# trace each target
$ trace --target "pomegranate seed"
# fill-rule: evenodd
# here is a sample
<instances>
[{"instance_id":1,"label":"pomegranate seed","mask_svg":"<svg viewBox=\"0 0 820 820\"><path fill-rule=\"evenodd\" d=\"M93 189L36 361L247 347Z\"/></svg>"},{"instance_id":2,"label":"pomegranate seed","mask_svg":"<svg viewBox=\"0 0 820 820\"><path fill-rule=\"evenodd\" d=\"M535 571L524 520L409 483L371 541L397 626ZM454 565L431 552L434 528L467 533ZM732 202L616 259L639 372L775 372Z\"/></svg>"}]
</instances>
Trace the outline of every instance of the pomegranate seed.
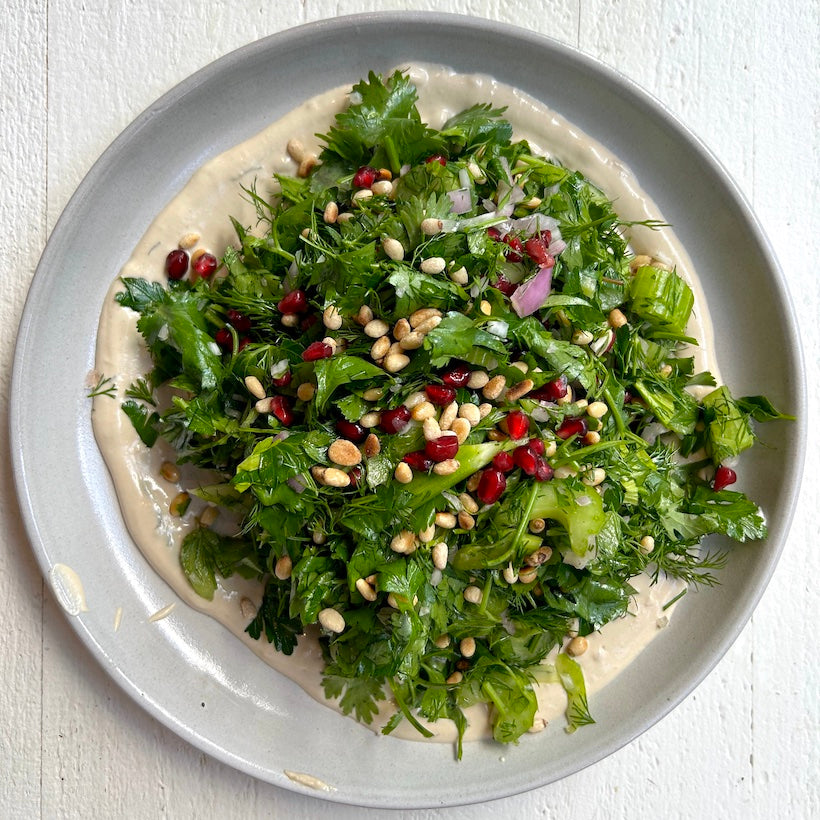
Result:
<instances>
[{"instance_id":1,"label":"pomegranate seed","mask_svg":"<svg viewBox=\"0 0 820 820\"><path fill-rule=\"evenodd\" d=\"M568 391L568 384L566 375L562 375L546 384L529 394L529 397L541 401L555 401L566 396Z\"/></svg>"},{"instance_id":2,"label":"pomegranate seed","mask_svg":"<svg viewBox=\"0 0 820 820\"><path fill-rule=\"evenodd\" d=\"M274 396L271 401L271 412L283 425L288 426L293 422L293 416L290 400L286 397L282 396Z\"/></svg>"},{"instance_id":3,"label":"pomegranate seed","mask_svg":"<svg viewBox=\"0 0 820 820\"><path fill-rule=\"evenodd\" d=\"M500 470L491 467L486 469L482 472L476 492L478 499L484 504L491 504L496 502L506 488L506 479L504 475Z\"/></svg>"},{"instance_id":4,"label":"pomegranate seed","mask_svg":"<svg viewBox=\"0 0 820 820\"><path fill-rule=\"evenodd\" d=\"M284 314L299 313L305 313L308 309L307 298L305 292L300 289L296 289L285 295L279 302L277 306L279 311Z\"/></svg>"},{"instance_id":5,"label":"pomegranate seed","mask_svg":"<svg viewBox=\"0 0 820 820\"><path fill-rule=\"evenodd\" d=\"M358 423L345 420L339 420L336 425L336 429L342 437L358 444L363 442L367 437L368 433L366 429Z\"/></svg>"},{"instance_id":6,"label":"pomegranate seed","mask_svg":"<svg viewBox=\"0 0 820 820\"><path fill-rule=\"evenodd\" d=\"M713 487L716 492L722 490L726 487L736 482L737 478L736 472L732 469L721 464L716 471L713 483Z\"/></svg>"},{"instance_id":7,"label":"pomegranate seed","mask_svg":"<svg viewBox=\"0 0 820 820\"><path fill-rule=\"evenodd\" d=\"M379 426L385 432L393 434L397 433L406 427L410 420L411 416L410 410L404 405L400 405L394 409L385 411L382 413Z\"/></svg>"},{"instance_id":8,"label":"pomegranate seed","mask_svg":"<svg viewBox=\"0 0 820 820\"><path fill-rule=\"evenodd\" d=\"M505 473L511 471L514 466L513 456L508 452L504 451L504 452L499 453L494 457L492 462L495 468Z\"/></svg>"},{"instance_id":9,"label":"pomegranate seed","mask_svg":"<svg viewBox=\"0 0 820 820\"><path fill-rule=\"evenodd\" d=\"M455 457L459 448L458 438L454 435L444 435L436 439L426 442L425 447L425 452L427 456L437 462L444 461Z\"/></svg>"},{"instance_id":10,"label":"pomegranate seed","mask_svg":"<svg viewBox=\"0 0 820 820\"><path fill-rule=\"evenodd\" d=\"M329 345L321 341L317 341L312 343L303 351L302 356L303 361L314 361L331 357L333 354L333 348Z\"/></svg>"},{"instance_id":11,"label":"pomegranate seed","mask_svg":"<svg viewBox=\"0 0 820 820\"><path fill-rule=\"evenodd\" d=\"M408 453L402 458L403 462L407 464L413 469L420 472L427 472L432 468L435 462L423 451L419 450Z\"/></svg>"},{"instance_id":12,"label":"pomegranate seed","mask_svg":"<svg viewBox=\"0 0 820 820\"><path fill-rule=\"evenodd\" d=\"M464 387L469 380L471 373L471 368L466 363L459 363L443 374L442 379L446 385L453 387Z\"/></svg>"},{"instance_id":13,"label":"pomegranate seed","mask_svg":"<svg viewBox=\"0 0 820 820\"><path fill-rule=\"evenodd\" d=\"M230 352L233 347L233 337L229 330L225 327L224 327L217 331L214 338L217 344L225 351Z\"/></svg>"},{"instance_id":14,"label":"pomegranate seed","mask_svg":"<svg viewBox=\"0 0 820 820\"><path fill-rule=\"evenodd\" d=\"M528 443L529 448L537 455L543 455L545 451L545 445L543 440L535 438L531 438Z\"/></svg>"},{"instance_id":15,"label":"pomegranate seed","mask_svg":"<svg viewBox=\"0 0 820 820\"><path fill-rule=\"evenodd\" d=\"M539 455L536 459L536 464L535 477L537 481L548 481L552 479L554 474L553 468L547 463L546 459Z\"/></svg>"},{"instance_id":16,"label":"pomegranate seed","mask_svg":"<svg viewBox=\"0 0 820 820\"><path fill-rule=\"evenodd\" d=\"M531 476L535 474L536 468L537 458L528 445L521 445L514 450L513 455L513 460L516 466L520 467L527 475Z\"/></svg>"},{"instance_id":17,"label":"pomegranate seed","mask_svg":"<svg viewBox=\"0 0 820 820\"><path fill-rule=\"evenodd\" d=\"M240 352L251 343L251 339L246 336L239 339L238 351Z\"/></svg>"},{"instance_id":18,"label":"pomegranate seed","mask_svg":"<svg viewBox=\"0 0 820 820\"><path fill-rule=\"evenodd\" d=\"M497 241L501 241L502 237L501 233L498 229L494 227L487 228L487 234L492 240Z\"/></svg>"},{"instance_id":19,"label":"pomegranate seed","mask_svg":"<svg viewBox=\"0 0 820 820\"><path fill-rule=\"evenodd\" d=\"M492 284L492 286L508 296L511 296L517 289L518 285L511 282L500 273Z\"/></svg>"},{"instance_id":20,"label":"pomegranate seed","mask_svg":"<svg viewBox=\"0 0 820 820\"><path fill-rule=\"evenodd\" d=\"M277 387L286 387L291 384L292 378L292 374L290 371L286 371L281 377L276 378L272 380L272 384Z\"/></svg>"},{"instance_id":21,"label":"pomegranate seed","mask_svg":"<svg viewBox=\"0 0 820 820\"><path fill-rule=\"evenodd\" d=\"M447 162L446 157L440 154L434 154L429 157L424 161L427 163L438 162L440 165L445 166Z\"/></svg>"},{"instance_id":22,"label":"pomegranate seed","mask_svg":"<svg viewBox=\"0 0 820 820\"><path fill-rule=\"evenodd\" d=\"M504 255L506 260L513 263L521 262L523 260L524 246L519 238L508 234L502 241L509 246L510 250L506 251Z\"/></svg>"},{"instance_id":23,"label":"pomegranate seed","mask_svg":"<svg viewBox=\"0 0 820 820\"><path fill-rule=\"evenodd\" d=\"M215 272L218 266L218 262L215 256L209 253L203 253L193 262L192 267L193 271L201 278L208 278Z\"/></svg>"},{"instance_id":24,"label":"pomegranate seed","mask_svg":"<svg viewBox=\"0 0 820 820\"><path fill-rule=\"evenodd\" d=\"M529 258L540 267L550 267L554 262L547 250L548 243L545 244L543 234L537 237L532 237L526 241L524 248Z\"/></svg>"},{"instance_id":25,"label":"pomegranate seed","mask_svg":"<svg viewBox=\"0 0 820 820\"><path fill-rule=\"evenodd\" d=\"M252 325L251 319L233 308L227 311L227 317L229 322L239 333L243 333L249 331Z\"/></svg>"},{"instance_id":26,"label":"pomegranate seed","mask_svg":"<svg viewBox=\"0 0 820 820\"><path fill-rule=\"evenodd\" d=\"M302 332L306 332L317 323L319 317L315 314L311 314L303 319L300 324L300 328Z\"/></svg>"},{"instance_id":27,"label":"pomegranate seed","mask_svg":"<svg viewBox=\"0 0 820 820\"><path fill-rule=\"evenodd\" d=\"M183 250L177 249L171 251L167 256L165 262L165 270L169 279L174 280L179 280L188 272L189 260L188 254Z\"/></svg>"},{"instance_id":28,"label":"pomegranate seed","mask_svg":"<svg viewBox=\"0 0 820 820\"><path fill-rule=\"evenodd\" d=\"M429 401L435 405L441 406L445 406L453 402L456 396L456 390L452 387L444 385L436 385L434 384L425 386L425 392Z\"/></svg>"},{"instance_id":29,"label":"pomegranate seed","mask_svg":"<svg viewBox=\"0 0 820 820\"><path fill-rule=\"evenodd\" d=\"M563 439L567 439L573 436L581 437L585 435L587 431L587 424L585 420L581 418L565 418L556 430L556 435Z\"/></svg>"},{"instance_id":30,"label":"pomegranate seed","mask_svg":"<svg viewBox=\"0 0 820 820\"><path fill-rule=\"evenodd\" d=\"M363 474L363 470L361 465L356 465L348 472L348 476L350 480L350 486L356 488Z\"/></svg>"},{"instance_id":31,"label":"pomegranate seed","mask_svg":"<svg viewBox=\"0 0 820 820\"><path fill-rule=\"evenodd\" d=\"M352 183L355 188L367 188L369 189L378 178L378 171L370 166L362 166L355 173Z\"/></svg>"},{"instance_id":32,"label":"pomegranate seed","mask_svg":"<svg viewBox=\"0 0 820 820\"><path fill-rule=\"evenodd\" d=\"M529 418L521 411L511 411L507 415L505 420L508 434L514 439L520 439L526 437L529 427Z\"/></svg>"}]
</instances>

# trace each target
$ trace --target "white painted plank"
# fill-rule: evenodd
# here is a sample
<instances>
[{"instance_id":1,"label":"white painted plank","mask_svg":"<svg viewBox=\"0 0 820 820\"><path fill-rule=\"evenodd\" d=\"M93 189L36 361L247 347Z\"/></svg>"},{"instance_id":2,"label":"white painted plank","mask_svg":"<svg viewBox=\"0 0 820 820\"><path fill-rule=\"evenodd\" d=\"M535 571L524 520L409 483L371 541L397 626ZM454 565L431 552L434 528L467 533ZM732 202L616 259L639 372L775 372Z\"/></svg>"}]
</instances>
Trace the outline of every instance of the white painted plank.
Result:
<instances>
[{"instance_id":1,"label":"white painted plank","mask_svg":"<svg viewBox=\"0 0 820 820\"><path fill-rule=\"evenodd\" d=\"M43 581L27 543L15 498L7 438L8 404L14 339L27 289L46 237L46 24L45 3L14 0L2 12L7 21L0 28L0 144L4 153L0 168L0 223L3 227L3 240L0 244L0 281L3 290L0 305L0 440L0 607L3 613L3 627L0 631L0 656L1 662L0 715L0 817L17 817L39 807L40 762L41 652Z\"/></svg>"}]
</instances>

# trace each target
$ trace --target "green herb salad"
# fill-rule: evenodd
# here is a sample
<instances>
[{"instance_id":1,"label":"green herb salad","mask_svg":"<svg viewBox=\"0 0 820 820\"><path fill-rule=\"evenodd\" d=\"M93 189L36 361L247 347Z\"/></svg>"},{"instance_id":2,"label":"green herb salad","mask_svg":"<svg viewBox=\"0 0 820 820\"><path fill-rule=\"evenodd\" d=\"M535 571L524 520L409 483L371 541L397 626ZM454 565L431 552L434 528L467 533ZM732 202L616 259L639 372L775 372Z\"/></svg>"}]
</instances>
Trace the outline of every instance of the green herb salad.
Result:
<instances>
[{"instance_id":1,"label":"green herb salad","mask_svg":"<svg viewBox=\"0 0 820 820\"><path fill-rule=\"evenodd\" d=\"M169 513L184 517L191 494L209 505L180 545L179 562L192 588L204 599L214 598L219 580L237 574L265 585L261 605L248 616L247 633L289 655L308 629L317 629L324 661L323 690L343 711L369 724L386 698L396 705L385 734L405 720L426 736L426 724L448 719L457 727L459 756L470 705L487 704L495 740L512 743L534 726L537 682L557 681L566 689L568 730L592 722L579 658L591 633L625 615L640 573L711 585L726 555L698 548L704 535L721 534L737 541L765 538L767 526L757 504L734 490L734 459L756 440L751 422L784 418L763 396L734 397L707 372L696 372L687 329L695 297L674 268L629 249L629 227L587 178L515 140L503 110L477 103L435 129L422 122L410 77L399 71L358 82L313 158L294 141L287 148L300 167L296 176L276 175L279 193L270 201L251 186L244 192L256 205L258 225L234 224L238 241L220 256L169 249L163 282L124 276L117 302L138 313L137 326L152 357L153 369L129 387L123 409L146 446L164 438L177 454L168 476L187 463L208 471L212 479L178 494ZM217 512L236 527L212 527Z\"/></svg>"}]
</instances>

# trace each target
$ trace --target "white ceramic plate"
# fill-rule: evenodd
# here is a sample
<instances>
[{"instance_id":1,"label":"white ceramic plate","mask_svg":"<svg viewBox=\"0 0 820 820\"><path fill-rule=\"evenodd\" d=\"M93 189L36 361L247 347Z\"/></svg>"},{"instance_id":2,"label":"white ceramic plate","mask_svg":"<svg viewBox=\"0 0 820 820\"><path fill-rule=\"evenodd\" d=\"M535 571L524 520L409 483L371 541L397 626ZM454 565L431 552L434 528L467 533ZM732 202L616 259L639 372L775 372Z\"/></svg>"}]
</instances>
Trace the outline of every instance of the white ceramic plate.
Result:
<instances>
[{"instance_id":1,"label":"white ceramic plate","mask_svg":"<svg viewBox=\"0 0 820 820\"><path fill-rule=\"evenodd\" d=\"M327 89L403 62L447 63L459 71L489 74L547 103L611 149L631 167L685 244L702 279L715 326L721 372L737 394L761 393L805 419L803 374L795 323L782 276L760 228L739 191L706 149L655 101L623 77L571 49L519 29L469 18L425 13L370 15L332 20L290 30L230 54L178 85L128 127L94 166L70 202L52 234L32 284L19 333L11 408L11 439L20 502L35 552L47 578L57 562L73 567L84 585L89 609L70 619L79 636L123 689L173 731L224 762L276 785L342 802L385 807L429 807L490 800L546 784L593 763L635 738L680 702L720 659L747 621L775 566L791 517L802 465L805 422L768 425L763 432L766 444L743 458L744 489L763 502L771 532L768 542L735 548L720 587L687 595L669 629L591 703L597 723L568 737L557 725L508 749L489 742L468 745L463 762L455 763L451 746L383 738L311 700L294 684L271 671L218 624L181 604L163 621L148 623L149 615L177 598L146 564L123 526L114 492L91 431L86 376L93 366L96 326L105 290L150 222L202 162L250 136L305 99ZM320 793L290 780L284 770L309 773L334 788ZM40 405L46 383L52 409L47 426L29 409ZM113 626L117 606L125 613L119 632Z\"/></svg>"}]
</instances>

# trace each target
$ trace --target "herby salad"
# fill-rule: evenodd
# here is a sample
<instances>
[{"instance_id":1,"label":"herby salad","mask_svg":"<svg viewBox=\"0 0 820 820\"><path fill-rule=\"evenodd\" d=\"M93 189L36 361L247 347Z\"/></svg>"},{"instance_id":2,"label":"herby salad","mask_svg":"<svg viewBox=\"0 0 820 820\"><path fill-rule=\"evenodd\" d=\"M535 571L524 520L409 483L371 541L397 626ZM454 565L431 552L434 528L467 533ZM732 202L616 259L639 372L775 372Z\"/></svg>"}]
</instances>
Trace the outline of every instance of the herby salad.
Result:
<instances>
[{"instance_id":1,"label":"herby salad","mask_svg":"<svg viewBox=\"0 0 820 820\"><path fill-rule=\"evenodd\" d=\"M259 225L234 224L238 241L220 256L169 248L164 283L124 277L118 302L138 313L137 326L153 358L153 369L130 387L123 408L147 447L162 437L172 445L179 463L211 470L212 482L187 488L172 501L170 515L187 515L191 494L209 504L180 545L180 564L197 594L212 599L220 578L238 573L265 585L261 604L248 617L247 633L289 655L308 628L318 629L324 660L323 691L359 720L369 723L386 697L397 707L384 733L406 720L427 735L426 721L453 720L462 738L469 705L488 704L495 740L511 743L534 726L537 681L559 681L568 693L567 729L592 722L578 656L587 650L587 635L625 614L640 572L711 585L725 555L699 548L702 537L716 532L738 541L766 537L765 519L756 503L728 488L735 482L734 459L755 441L752 422L784 417L762 396L736 398L683 354L694 299L689 285L667 264L630 252L628 230L605 195L580 174L514 140L502 111L480 103L452 117L439 131L421 121L411 80L399 72L358 82L313 158L295 140L287 148L300 165L297 176L276 176L280 193L270 202L251 187Z\"/></svg>"}]
</instances>

